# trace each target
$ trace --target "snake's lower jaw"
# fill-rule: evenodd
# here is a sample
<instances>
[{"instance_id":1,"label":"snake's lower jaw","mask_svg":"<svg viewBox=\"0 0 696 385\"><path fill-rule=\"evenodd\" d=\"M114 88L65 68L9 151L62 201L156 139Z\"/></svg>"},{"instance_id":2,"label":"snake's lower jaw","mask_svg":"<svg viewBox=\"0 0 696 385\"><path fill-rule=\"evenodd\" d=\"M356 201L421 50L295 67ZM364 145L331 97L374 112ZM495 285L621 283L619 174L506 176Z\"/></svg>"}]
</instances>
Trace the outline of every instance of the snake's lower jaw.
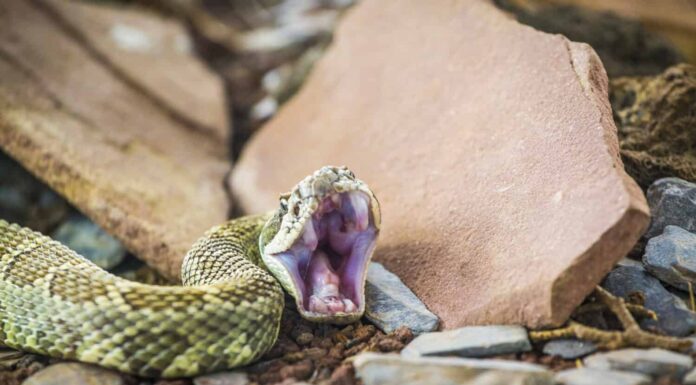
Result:
<instances>
[{"instance_id":1,"label":"snake's lower jaw","mask_svg":"<svg viewBox=\"0 0 696 385\"><path fill-rule=\"evenodd\" d=\"M299 312L305 318L316 322L345 323L355 322L365 311L364 284L368 265L373 252L378 234L378 229L371 205L372 200L364 191L353 191L331 194L322 199L317 209L305 223L302 233L287 251L270 256L278 259L288 272L295 290L291 292L295 298Z\"/></svg>"}]
</instances>

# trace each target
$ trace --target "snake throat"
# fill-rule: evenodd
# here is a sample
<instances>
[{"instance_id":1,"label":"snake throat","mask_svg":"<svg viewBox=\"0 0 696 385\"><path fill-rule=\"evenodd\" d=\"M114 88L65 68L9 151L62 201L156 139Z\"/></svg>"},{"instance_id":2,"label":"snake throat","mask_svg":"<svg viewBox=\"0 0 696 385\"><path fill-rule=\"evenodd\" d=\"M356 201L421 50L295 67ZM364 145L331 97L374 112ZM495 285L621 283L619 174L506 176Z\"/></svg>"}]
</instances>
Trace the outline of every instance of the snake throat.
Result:
<instances>
[{"instance_id":1,"label":"snake throat","mask_svg":"<svg viewBox=\"0 0 696 385\"><path fill-rule=\"evenodd\" d=\"M375 246L378 231L370 210L370 198L363 191L353 191L329 194L321 199L316 209L305 222L301 234L287 251L273 254L287 269L298 293L298 304L303 312L315 316L358 313L364 308L363 287L361 283L366 271L366 267Z\"/></svg>"}]
</instances>

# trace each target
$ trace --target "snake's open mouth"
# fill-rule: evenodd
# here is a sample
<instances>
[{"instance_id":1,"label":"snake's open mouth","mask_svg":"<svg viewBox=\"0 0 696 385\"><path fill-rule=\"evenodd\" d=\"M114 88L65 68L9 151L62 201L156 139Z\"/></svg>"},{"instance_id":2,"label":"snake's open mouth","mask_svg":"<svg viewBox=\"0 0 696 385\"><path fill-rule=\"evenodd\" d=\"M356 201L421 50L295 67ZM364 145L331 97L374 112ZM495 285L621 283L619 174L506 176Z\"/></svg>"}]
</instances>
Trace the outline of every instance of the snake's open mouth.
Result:
<instances>
[{"instance_id":1,"label":"snake's open mouth","mask_svg":"<svg viewBox=\"0 0 696 385\"><path fill-rule=\"evenodd\" d=\"M295 286L298 290L298 304L303 307L302 311L318 315L332 315L342 313L356 313L364 310L363 285L367 265L375 245L378 231L370 210L370 198L362 191L351 191L342 193L334 193L323 198L314 212L306 221L301 235L286 252L276 254L288 270Z\"/></svg>"}]
</instances>

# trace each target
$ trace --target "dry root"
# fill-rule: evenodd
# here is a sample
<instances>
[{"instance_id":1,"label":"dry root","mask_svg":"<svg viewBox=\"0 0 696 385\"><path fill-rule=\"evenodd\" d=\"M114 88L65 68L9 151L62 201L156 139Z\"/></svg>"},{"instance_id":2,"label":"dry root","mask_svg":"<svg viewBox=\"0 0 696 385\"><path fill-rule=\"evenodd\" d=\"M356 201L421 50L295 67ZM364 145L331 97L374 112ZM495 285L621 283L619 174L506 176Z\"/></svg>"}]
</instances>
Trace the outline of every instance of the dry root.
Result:
<instances>
[{"instance_id":1,"label":"dry root","mask_svg":"<svg viewBox=\"0 0 696 385\"><path fill-rule=\"evenodd\" d=\"M622 299L611 294L600 286L595 288L595 294L600 303L581 306L576 313L585 313L598 310L603 310L605 307L617 317L624 330L620 331L607 331L584 325L572 320L564 327L556 329L543 331L533 331L529 333L530 339L535 342L567 338L575 338L593 342L599 349L613 350L627 347L646 348L660 348L684 352L689 351L692 347L692 341L675 337L656 335L642 330L632 314L657 320L657 315L650 310L646 309L640 305L628 304Z\"/></svg>"}]
</instances>

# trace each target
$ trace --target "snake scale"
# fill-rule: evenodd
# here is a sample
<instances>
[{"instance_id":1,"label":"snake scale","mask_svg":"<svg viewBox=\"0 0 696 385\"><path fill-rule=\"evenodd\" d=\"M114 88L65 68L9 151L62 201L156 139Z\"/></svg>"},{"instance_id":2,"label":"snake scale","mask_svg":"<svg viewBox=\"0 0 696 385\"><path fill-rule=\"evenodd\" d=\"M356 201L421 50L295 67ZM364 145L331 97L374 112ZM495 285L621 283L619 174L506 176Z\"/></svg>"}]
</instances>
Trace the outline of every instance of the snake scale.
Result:
<instances>
[{"instance_id":1,"label":"snake scale","mask_svg":"<svg viewBox=\"0 0 696 385\"><path fill-rule=\"evenodd\" d=\"M273 213L238 218L213 228L194 244L184 258L181 275L183 286L154 286L130 281L108 273L60 243L29 229L0 220L0 343L13 348L69 360L76 360L146 377L189 377L236 367L255 361L271 348L277 338L284 301L283 288L294 297L300 316L318 322L346 323L356 321L364 312L364 283L366 271L379 231L380 220L379 205L371 190L347 168L326 166L304 179L291 192L281 196L279 208Z\"/></svg>"}]
</instances>

